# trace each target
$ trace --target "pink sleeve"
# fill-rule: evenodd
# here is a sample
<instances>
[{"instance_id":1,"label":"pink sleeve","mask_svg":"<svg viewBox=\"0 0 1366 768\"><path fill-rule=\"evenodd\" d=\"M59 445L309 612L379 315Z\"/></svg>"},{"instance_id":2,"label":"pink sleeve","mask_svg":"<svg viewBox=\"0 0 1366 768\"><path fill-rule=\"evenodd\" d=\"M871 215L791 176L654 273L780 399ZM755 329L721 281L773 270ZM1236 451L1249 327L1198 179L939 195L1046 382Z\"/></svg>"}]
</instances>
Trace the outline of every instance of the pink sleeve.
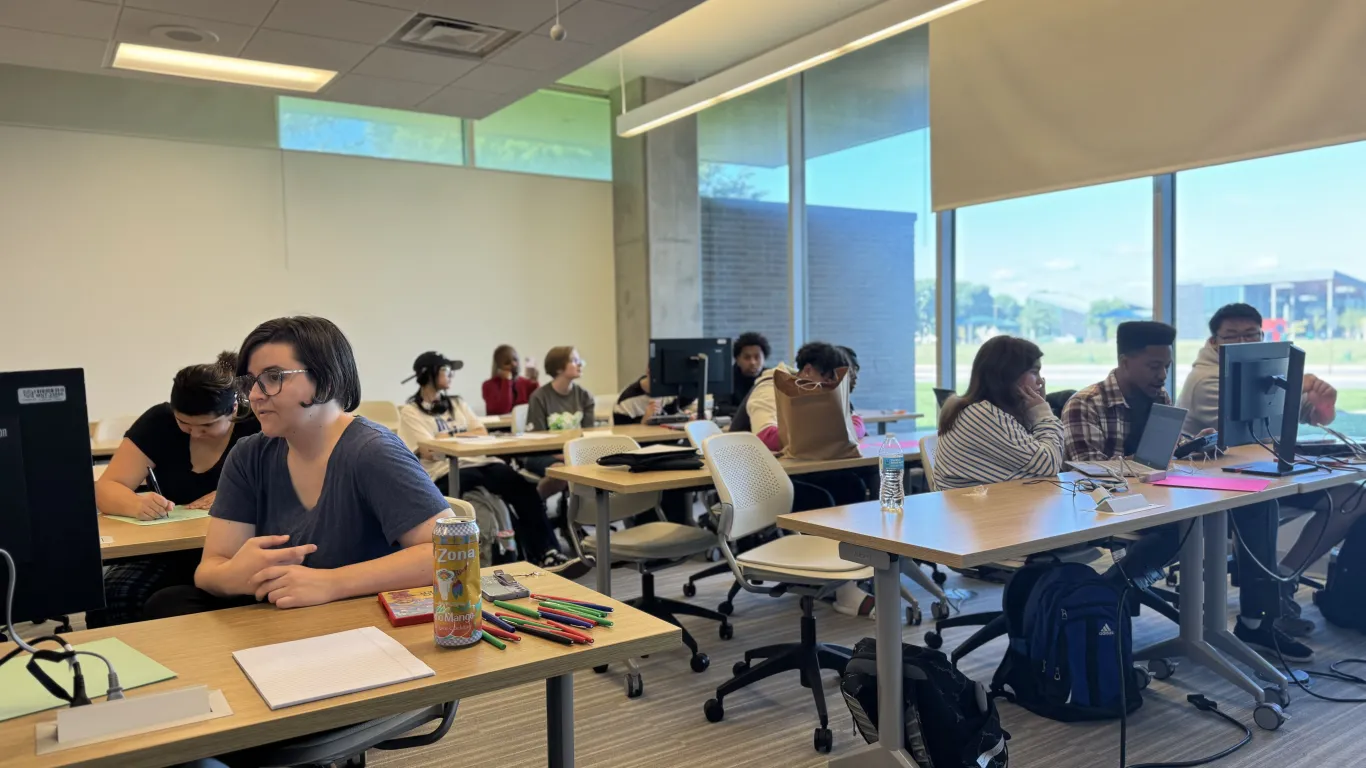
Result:
<instances>
[{"instance_id":1,"label":"pink sleeve","mask_svg":"<svg viewBox=\"0 0 1366 768\"><path fill-rule=\"evenodd\" d=\"M775 452L780 451L781 447L777 425L767 427L759 432L757 436L769 449Z\"/></svg>"},{"instance_id":2,"label":"pink sleeve","mask_svg":"<svg viewBox=\"0 0 1366 768\"><path fill-rule=\"evenodd\" d=\"M852 421L857 438L861 440L867 435L867 431L862 419L857 413L851 414Z\"/></svg>"}]
</instances>

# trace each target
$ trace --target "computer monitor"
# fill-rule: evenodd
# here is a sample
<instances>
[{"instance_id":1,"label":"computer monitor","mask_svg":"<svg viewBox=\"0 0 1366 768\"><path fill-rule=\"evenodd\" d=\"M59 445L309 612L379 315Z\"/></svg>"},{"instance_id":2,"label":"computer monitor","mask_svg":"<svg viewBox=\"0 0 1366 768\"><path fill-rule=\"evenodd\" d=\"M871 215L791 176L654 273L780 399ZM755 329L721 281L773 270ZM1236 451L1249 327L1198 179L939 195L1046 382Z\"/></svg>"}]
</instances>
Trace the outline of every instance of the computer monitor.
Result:
<instances>
[{"instance_id":1,"label":"computer monitor","mask_svg":"<svg viewBox=\"0 0 1366 768\"><path fill-rule=\"evenodd\" d=\"M1312 465L1294 463L1299 411L1304 372L1305 353L1289 342L1257 342L1220 345L1220 385L1217 425L1219 449L1257 443L1275 452L1274 460L1226 467L1225 471L1267 476L1282 476L1312 471Z\"/></svg>"},{"instance_id":2,"label":"computer monitor","mask_svg":"<svg viewBox=\"0 0 1366 768\"><path fill-rule=\"evenodd\" d=\"M706 338L702 339L652 339L649 345L649 371L652 396L675 396L681 398L692 398L698 400L697 419L705 419L705 401L708 393L718 400L730 396L732 389L732 340L727 338Z\"/></svg>"},{"instance_id":3,"label":"computer monitor","mask_svg":"<svg viewBox=\"0 0 1366 768\"><path fill-rule=\"evenodd\" d=\"M90 441L83 373L82 369L0 373L0 490L0 546L13 556L18 574L13 611L14 621L40 621L104 606L101 553L91 465ZM9 572L0 562L0 598L9 588Z\"/></svg>"}]
</instances>

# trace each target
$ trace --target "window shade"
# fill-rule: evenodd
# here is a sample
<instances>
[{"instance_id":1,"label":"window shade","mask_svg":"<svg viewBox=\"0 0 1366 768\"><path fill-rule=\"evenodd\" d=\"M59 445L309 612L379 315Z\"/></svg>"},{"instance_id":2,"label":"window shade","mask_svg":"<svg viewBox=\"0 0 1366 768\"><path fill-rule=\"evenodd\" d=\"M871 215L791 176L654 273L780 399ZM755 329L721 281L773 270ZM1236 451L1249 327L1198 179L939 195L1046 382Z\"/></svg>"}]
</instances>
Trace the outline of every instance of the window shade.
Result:
<instances>
[{"instance_id":1,"label":"window shade","mask_svg":"<svg viewBox=\"0 0 1366 768\"><path fill-rule=\"evenodd\" d=\"M1357 140L1366 137L1366 2L1355 0L990 0L932 23L930 44L933 207L939 210Z\"/></svg>"}]
</instances>

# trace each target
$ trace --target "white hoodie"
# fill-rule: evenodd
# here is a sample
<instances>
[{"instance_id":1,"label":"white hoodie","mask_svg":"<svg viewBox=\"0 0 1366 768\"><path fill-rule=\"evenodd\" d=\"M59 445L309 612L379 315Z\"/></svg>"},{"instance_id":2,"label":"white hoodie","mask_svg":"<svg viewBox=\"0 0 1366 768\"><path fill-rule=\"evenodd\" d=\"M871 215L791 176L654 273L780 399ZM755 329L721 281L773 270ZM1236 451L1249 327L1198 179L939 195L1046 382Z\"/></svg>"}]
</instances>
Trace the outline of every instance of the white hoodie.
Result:
<instances>
[{"instance_id":1,"label":"white hoodie","mask_svg":"<svg viewBox=\"0 0 1366 768\"><path fill-rule=\"evenodd\" d=\"M1219 350L1207 341L1200 351L1189 375L1184 382L1177 402L1178 406L1188 410L1184 430L1193 435L1204 429L1216 429L1219 409ZM1306 398L1302 394L1299 417L1301 423L1307 423L1310 407Z\"/></svg>"}]
</instances>

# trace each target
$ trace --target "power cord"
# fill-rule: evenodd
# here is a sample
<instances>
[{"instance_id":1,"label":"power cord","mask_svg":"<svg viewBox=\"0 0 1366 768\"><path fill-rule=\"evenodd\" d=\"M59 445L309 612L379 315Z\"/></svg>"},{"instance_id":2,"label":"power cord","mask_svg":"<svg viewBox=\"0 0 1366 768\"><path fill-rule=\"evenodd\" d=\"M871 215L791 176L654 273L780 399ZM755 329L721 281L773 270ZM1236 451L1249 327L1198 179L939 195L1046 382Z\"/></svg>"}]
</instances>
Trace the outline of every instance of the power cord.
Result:
<instances>
[{"instance_id":1,"label":"power cord","mask_svg":"<svg viewBox=\"0 0 1366 768\"><path fill-rule=\"evenodd\" d=\"M17 655L19 651L27 651L32 657L27 668L49 692L75 706L91 704L85 689L85 680L77 657L81 655L93 657L100 660L108 670L107 700L111 701L125 698L123 690L114 667L106 657L98 653L76 649L58 635L43 636L35 642L51 641L60 644L63 650L59 652L40 649L26 642L18 633L12 620L14 599L18 574L16 564L8 551L0 547L0 552L7 564L9 577L5 608L5 626L18 647L1 659L0 664L8 661ZM66 662L71 666L73 677L72 691L69 695L37 665L38 660Z\"/></svg>"}]
</instances>

